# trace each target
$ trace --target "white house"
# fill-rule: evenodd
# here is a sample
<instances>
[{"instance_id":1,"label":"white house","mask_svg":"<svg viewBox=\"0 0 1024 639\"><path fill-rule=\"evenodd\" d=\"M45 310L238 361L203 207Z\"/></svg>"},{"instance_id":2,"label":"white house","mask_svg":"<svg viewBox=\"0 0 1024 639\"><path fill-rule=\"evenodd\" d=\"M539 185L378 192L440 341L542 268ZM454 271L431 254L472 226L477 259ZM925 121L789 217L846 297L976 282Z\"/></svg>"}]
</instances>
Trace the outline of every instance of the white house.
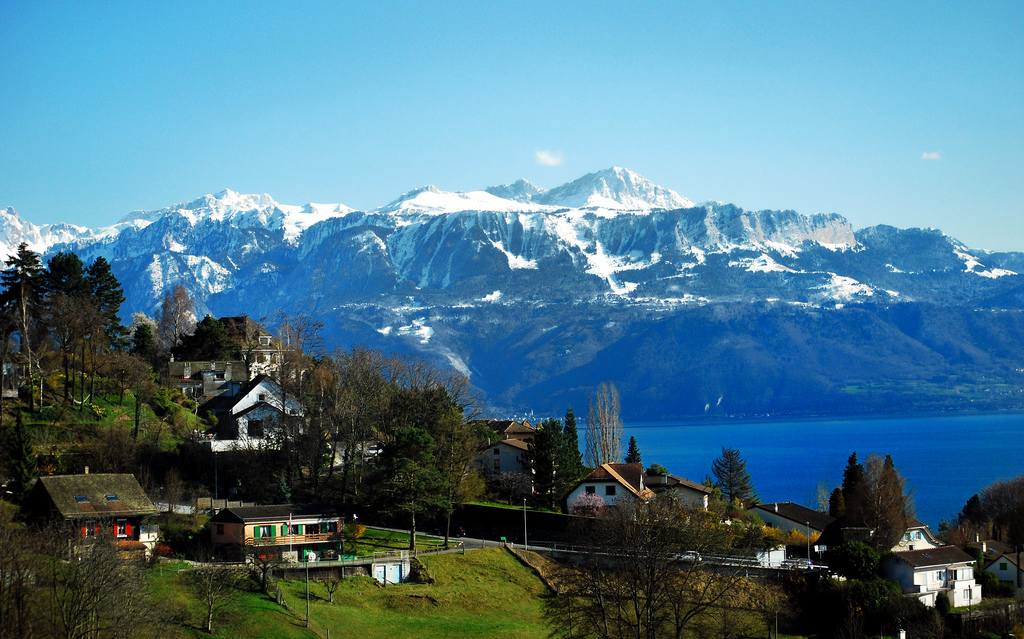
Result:
<instances>
[{"instance_id":1,"label":"white house","mask_svg":"<svg viewBox=\"0 0 1024 639\"><path fill-rule=\"evenodd\" d=\"M988 572L993 573L1001 583L1012 587L1016 587L1019 568L1018 555L1013 545L993 540L979 542L984 559L984 569Z\"/></svg>"},{"instance_id":2,"label":"white house","mask_svg":"<svg viewBox=\"0 0 1024 639\"><path fill-rule=\"evenodd\" d=\"M581 495L585 493L597 494L602 497L606 505L614 505L618 499L638 499L646 501L654 497L655 493L644 485L644 472L641 464L625 464L611 463L604 464L595 469L572 490L567 497L567 501L570 506Z\"/></svg>"},{"instance_id":3,"label":"white house","mask_svg":"<svg viewBox=\"0 0 1024 639\"><path fill-rule=\"evenodd\" d=\"M906 595L916 597L929 606L935 606L938 593L946 592L953 607L976 605L981 601L981 586L975 582L973 567L974 559L960 548L952 546L910 551L899 551L888 554L881 561L881 571L885 577L897 581Z\"/></svg>"},{"instance_id":4,"label":"white house","mask_svg":"<svg viewBox=\"0 0 1024 639\"><path fill-rule=\"evenodd\" d=\"M823 513L792 502L780 502L778 503L760 504L753 507L751 511L759 516L766 525L786 532L795 531L813 536L820 535L835 518Z\"/></svg>"},{"instance_id":5,"label":"white house","mask_svg":"<svg viewBox=\"0 0 1024 639\"><path fill-rule=\"evenodd\" d=\"M236 396L215 398L224 404L219 408L222 415L215 437L211 442L213 452L250 448L276 444L286 418L291 417L301 418L303 414L302 405L296 398L285 395L278 384L265 375L259 375L243 387Z\"/></svg>"},{"instance_id":6,"label":"white house","mask_svg":"<svg viewBox=\"0 0 1024 639\"><path fill-rule=\"evenodd\" d=\"M672 474L665 475L645 475L643 484L659 496L670 495L687 508L696 508L707 510L709 505L710 497L713 492L712 488Z\"/></svg>"},{"instance_id":7,"label":"white house","mask_svg":"<svg viewBox=\"0 0 1024 639\"><path fill-rule=\"evenodd\" d=\"M909 518L907 530L893 551L912 551L938 548L944 545L934 534L927 525L913 518Z\"/></svg>"}]
</instances>

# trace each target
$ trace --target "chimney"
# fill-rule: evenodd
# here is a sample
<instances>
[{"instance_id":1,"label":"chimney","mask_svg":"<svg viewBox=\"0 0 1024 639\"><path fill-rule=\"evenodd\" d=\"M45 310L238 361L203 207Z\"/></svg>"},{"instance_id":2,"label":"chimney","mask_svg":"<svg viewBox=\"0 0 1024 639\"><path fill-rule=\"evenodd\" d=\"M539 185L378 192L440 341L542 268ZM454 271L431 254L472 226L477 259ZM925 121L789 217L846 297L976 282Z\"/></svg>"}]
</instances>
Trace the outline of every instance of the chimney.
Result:
<instances>
[{"instance_id":1,"label":"chimney","mask_svg":"<svg viewBox=\"0 0 1024 639\"><path fill-rule=\"evenodd\" d=\"M981 546L982 552L983 554L987 552L987 542L982 542Z\"/></svg>"},{"instance_id":2,"label":"chimney","mask_svg":"<svg viewBox=\"0 0 1024 639\"><path fill-rule=\"evenodd\" d=\"M778 513L778 503L775 503L774 506L774 512Z\"/></svg>"},{"instance_id":3,"label":"chimney","mask_svg":"<svg viewBox=\"0 0 1024 639\"><path fill-rule=\"evenodd\" d=\"M84 469L84 474L87 475L89 474L89 466L85 466Z\"/></svg>"}]
</instances>

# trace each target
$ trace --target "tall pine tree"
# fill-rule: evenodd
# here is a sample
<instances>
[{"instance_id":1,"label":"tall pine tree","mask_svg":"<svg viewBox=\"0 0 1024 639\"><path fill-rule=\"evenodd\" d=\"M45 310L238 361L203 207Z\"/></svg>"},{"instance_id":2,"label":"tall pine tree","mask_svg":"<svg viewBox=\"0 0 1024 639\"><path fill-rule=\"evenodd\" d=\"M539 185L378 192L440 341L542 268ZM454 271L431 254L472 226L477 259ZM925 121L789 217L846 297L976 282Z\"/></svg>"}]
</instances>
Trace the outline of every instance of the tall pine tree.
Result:
<instances>
[{"instance_id":1,"label":"tall pine tree","mask_svg":"<svg viewBox=\"0 0 1024 639\"><path fill-rule=\"evenodd\" d=\"M624 459L625 463L632 464L640 464L642 463L640 451L639 451L637 442L634 436L631 436L628 443L627 452Z\"/></svg>"},{"instance_id":2,"label":"tall pine tree","mask_svg":"<svg viewBox=\"0 0 1024 639\"><path fill-rule=\"evenodd\" d=\"M38 254L28 248L27 243L21 242L16 255L9 256L5 263L7 267L0 276L3 289L0 299L3 307L14 320L15 330L19 336L19 350L26 373L29 388L30 408L35 408L35 398L33 382L34 358L32 347L39 311L39 292L43 268Z\"/></svg>"},{"instance_id":3,"label":"tall pine tree","mask_svg":"<svg viewBox=\"0 0 1024 639\"><path fill-rule=\"evenodd\" d=\"M715 486L721 489L723 497L727 503L738 503L742 504L751 501L757 501L758 497L754 490L750 473L746 470L745 461L741 456L739 450L723 447L721 456L713 460L713 466L712 471L715 478Z\"/></svg>"}]
</instances>

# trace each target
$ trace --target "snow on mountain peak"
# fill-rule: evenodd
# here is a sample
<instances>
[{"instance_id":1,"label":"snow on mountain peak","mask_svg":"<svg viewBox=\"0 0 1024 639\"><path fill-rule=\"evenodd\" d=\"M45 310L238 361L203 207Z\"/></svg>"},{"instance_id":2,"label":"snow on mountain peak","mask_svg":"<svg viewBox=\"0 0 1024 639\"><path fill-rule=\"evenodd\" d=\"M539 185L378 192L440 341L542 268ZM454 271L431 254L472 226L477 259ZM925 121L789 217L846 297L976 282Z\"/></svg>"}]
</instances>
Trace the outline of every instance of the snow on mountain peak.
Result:
<instances>
[{"instance_id":1,"label":"snow on mountain peak","mask_svg":"<svg viewBox=\"0 0 1024 639\"><path fill-rule=\"evenodd\" d=\"M693 202L673 191L659 186L636 173L620 167L612 168L586 175L576 180L537 195L532 201L548 205L575 208L598 207L617 210L638 210L690 208L695 206Z\"/></svg>"},{"instance_id":2,"label":"snow on mountain peak","mask_svg":"<svg viewBox=\"0 0 1024 639\"><path fill-rule=\"evenodd\" d=\"M489 211L496 212L519 211L535 211L547 208L526 201L522 202L503 198L487 191L453 192L442 191L431 185L427 185L413 190L385 206L376 210L381 213L396 212L431 214L441 214L465 211Z\"/></svg>"},{"instance_id":3,"label":"snow on mountain peak","mask_svg":"<svg viewBox=\"0 0 1024 639\"><path fill-rule=\"evenodd\" d=\"M543 188L533 184L527 180L520 179L513 183L487 187L485 191L499 198L521 202L530 201L534 196L546 192Z\"/></svg>"}]
</instances>

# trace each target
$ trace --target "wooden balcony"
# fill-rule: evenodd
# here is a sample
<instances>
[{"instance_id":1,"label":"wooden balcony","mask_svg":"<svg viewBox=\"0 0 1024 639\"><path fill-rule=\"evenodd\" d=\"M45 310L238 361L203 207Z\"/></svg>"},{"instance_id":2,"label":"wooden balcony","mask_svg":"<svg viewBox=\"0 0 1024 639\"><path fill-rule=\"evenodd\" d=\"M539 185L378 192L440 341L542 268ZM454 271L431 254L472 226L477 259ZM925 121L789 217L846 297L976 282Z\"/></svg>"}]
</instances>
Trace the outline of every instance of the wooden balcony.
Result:
<instances>
[{"instance_id":1,"label":"wooden balcony","mask_svg":"<svg viewBox=\"0 0 1024 639\"><path fill-rule=\"evenodd\" d=\"M244 543L248 546L279 546L293 544L299 545L313 543L321 543L335 541L340 541L344 538L344 534L340 532L334 533L306 534L260 537L246 537Z\"/></svg>"}]
</instances>

